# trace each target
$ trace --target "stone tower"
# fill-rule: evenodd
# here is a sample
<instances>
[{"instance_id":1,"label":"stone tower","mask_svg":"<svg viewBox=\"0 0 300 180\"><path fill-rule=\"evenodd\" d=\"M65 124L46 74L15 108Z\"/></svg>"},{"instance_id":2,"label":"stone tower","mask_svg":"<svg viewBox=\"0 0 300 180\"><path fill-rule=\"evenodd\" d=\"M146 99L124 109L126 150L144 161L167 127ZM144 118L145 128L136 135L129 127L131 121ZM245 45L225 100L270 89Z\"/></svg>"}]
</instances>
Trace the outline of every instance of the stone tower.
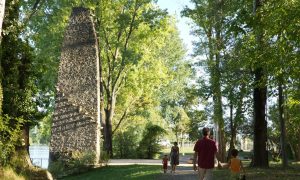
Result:
<instances>
[{"instance_id":1,"label":"stone tower","mask_svg":"<svg viewBox=\"0 0 300 180\"><path fill-rule=\"evenodd\" d=\"M88 9L79 7L73 9L68 26L65 32L64 37L59 68L56 90L55 106L51 131L50 150L50 160L55 161L57 157L68 157L73 151L88 152L93 152L96 156L95 163L99 163L100 153L100 104L99 97L100 93L99 88L99 62L97 40L94 25Z\"/></svg>"}]
</instances>

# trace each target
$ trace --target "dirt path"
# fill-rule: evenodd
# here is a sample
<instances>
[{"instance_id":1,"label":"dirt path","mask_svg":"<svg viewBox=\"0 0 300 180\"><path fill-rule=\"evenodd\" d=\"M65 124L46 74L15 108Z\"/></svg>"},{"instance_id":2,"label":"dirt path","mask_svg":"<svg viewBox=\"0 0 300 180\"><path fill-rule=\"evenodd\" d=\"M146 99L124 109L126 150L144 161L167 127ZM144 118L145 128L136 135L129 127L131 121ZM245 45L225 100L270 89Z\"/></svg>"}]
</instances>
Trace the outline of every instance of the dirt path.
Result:
<instances>
[{"instance_id":1,"label":"dirt path","mask_svg":"<svg viewBox=\"0 0 300 180\"><path fill-rule=\"evenodd\" d=\"M192 168L192 166L178 166L175 173L171 173L169 169L168 172L164 174L162 173L161 177L157 179L160 180L196 180L197 178L197 172L195 172Z\"/></svg>"},{"instance_id":2,"label":"dirt path","mask_svg":"<svg viewBox=\"0 0 300 180\"><path fill-rule=\"evenodd\" d=\"M192 157L188 156L180 156L180 163L178 167L177 166L176 171L175 173L171 173L170 170L171 168L169 164L168 167L168 172L164 174L163 171L160 177L156 180L197 180L197 172L194 171L192 165L192 163L190 159ZM161 160L138 159L111 159L108 164L113 166L114 165L131 165L135 164L148 165L161 165Z\"/></svg>"}]
</instances>

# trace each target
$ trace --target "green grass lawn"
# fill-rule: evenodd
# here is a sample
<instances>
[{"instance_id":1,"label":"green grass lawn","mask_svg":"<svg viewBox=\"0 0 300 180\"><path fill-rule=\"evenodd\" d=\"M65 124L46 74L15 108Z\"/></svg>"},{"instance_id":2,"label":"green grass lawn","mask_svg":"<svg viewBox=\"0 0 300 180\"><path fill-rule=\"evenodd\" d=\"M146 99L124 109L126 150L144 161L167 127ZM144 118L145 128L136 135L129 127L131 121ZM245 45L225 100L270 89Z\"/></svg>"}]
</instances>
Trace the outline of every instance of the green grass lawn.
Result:
<instances>
[{"instance_id":1,"label":"green grass lawn","mask_svg":"<svg viewBox=\"0 0 300 180\"><path fill-rule=\"evenodd\" d=\"M126 166L109 166L95 169L86 173L80 175L67 177L63 179L68 180L95 180L99 179L116 180L129 180L134 179L151 180L155 179L161 175L161 166L143 165L130 165Z\"/></svg>"},{"instance_id":2,"label":"green grass lawn","mask_svg":"<svg viewBox=\"0 0 300 180\"><path fill-rule=\"evenodd\" d=\"M192 147L181 147L179 148L180 154L184 153L185 154L193 154L194 153L193 148L195 147L190 146ZM162 153L169 154L171 149L172 148L163 148L161 152Z\"/></svg>"},{"instance_id":3,"label":"green grass lawn","mask_svg":"<svg viewBox=\"0 0 300 180\"><path fill-rule=\"evenodd\" d=\"M100 179L111 180L129 180L133 179L139 180L137 179L146 180L158 180L165 175L161 171L161 166L147 165L129 165L127 166L111 166L94 169L88 172L78 175L70 176L63 179L68 180L96 180ZM283 170L280 164L271 162L270 164L270 168L265 169L257 168L252 168L246 167L246 173L247 179L260 180L300 180L300 164L294 163L290 163L290 168ZM229 172L228 169L214 169L214 176L216 180L222 180L229 176ZM245 161L244 165L248 165L247 161Z\"/></svg>"}]
</instances>

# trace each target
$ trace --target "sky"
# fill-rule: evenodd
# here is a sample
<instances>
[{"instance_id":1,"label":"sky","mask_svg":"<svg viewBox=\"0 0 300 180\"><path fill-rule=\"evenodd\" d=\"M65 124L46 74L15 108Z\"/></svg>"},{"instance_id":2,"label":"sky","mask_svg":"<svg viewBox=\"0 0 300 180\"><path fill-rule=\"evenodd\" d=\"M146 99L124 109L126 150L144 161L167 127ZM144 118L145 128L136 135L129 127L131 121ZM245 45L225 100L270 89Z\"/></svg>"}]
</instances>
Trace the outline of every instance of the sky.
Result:
<instances>
[{"instance_id":1,"label":"sky","mask_svg":"<svg viewBox=\"0 0 300 180\"><path fill-rule=\"evenodd\" d=\"M191 34L192 26L193 28L193 23L191 19L185 17L181 17L180 13L184 8L186 6L193 8L193 4L189 2L191 1L189 0L158 0L157 4L158 4L160 8L168 10L169 14L175 16L178 22L177 21L177 26L180 33L180 36L183 41L184 44L187 49L186 59L191 61L192 62L196 62L204 59L207 57L204 55L199 55L195 57L189 56L194 53L193 52L193 46L192 42L199 39L195 36ZM203 76L202 77L206 76L203 68L197 68L196 78L197 77Z\"/></svg>"},{"instance_id":2,"label":"sky","mask_svg":"<svg viewBox=\"0 0 300 180\"><path fill-rule=\"evenodd\" d=\"M181 17L180 13L183 9L185 6L192 7L192 4L188 1L190 0L158 0L158 2L157 4L163 9L167 9L170 15L174 15L176 18L178 22L177 21L177 26L180 33L180 36L184 43L188 51L188 54L191 54L193 51L193 47L192 42L195 38L194 36L190 34L191 28L192 27L188 24L191 24L192 21L189 19L185 17Z\"/></svg>"},{"instance_id":3,"label":"sky","mask_svg":"<svg viewBox=\"0 0 300 180\"><path fill-rule=\"evenodd\" d=\"M180 36L183 41L184 44L187 49L187 56L186 56L188 60L196 61L198 60L197 58L193 58L190 56L193 52L193 46L192 42L198 39L197 37L191 34L192 26L192 20L189 20L191 19L185 17L181 17L180 13L185 8L183 7L187 6L191 8L194 6L190 3L190 0L158 0L157 4L158 4L160 8L168 10L169 14L175 16L177 21L177 27L180 33ZM197 69L196 77L200 76L204 76L204 71L201 67ZM204 109L204 105L200 104L198 108L202 110ZM195 83L195 81L191 80L192 83Z\"/></svg>"}]
</instances>

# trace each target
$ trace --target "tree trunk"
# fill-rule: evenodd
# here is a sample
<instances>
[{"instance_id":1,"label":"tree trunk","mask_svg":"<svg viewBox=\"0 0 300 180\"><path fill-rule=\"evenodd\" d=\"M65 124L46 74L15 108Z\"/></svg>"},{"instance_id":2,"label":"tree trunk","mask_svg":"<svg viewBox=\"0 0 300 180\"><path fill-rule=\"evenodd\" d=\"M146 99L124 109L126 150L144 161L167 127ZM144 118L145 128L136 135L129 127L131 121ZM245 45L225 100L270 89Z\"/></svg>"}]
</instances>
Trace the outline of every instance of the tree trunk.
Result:
<instances>
[{"instance_id":1,"label":"tree trunk","mask_svg":"<svg viewBox=\"0 0 300 180\"><path fill-rule=\"evenodd\" d=\"M22 155L21 156L25 161L28 166L32 166L31 160L29 154L29 145L30 147L29 140L29 130L30 128L28 124L24 124L22 128L22 140L24 144L22 144L20 149L17 148L16 150L21 152L16 152L20 155L18 156Z\"/></svg>"},{"instance_id":2,"label":"tree trunk","mask_svg":"<svg viewBox=\"0 0 300 180\"><path fill-rule=\"evenodd\" d=\"M112 122L114 114L115 109L115 105L116 101L115 92L114 94L113 92L111 97L108 97L108 102L106 110L106 114L105 121L106 125L105 136L105 143L106 151L111 158L113 157L112 140Z\"/></svg>"},{"instance_id":3,"label":"tree trunk","mask_svg":"<svg viewBox=\"0 0 300 180\"><path fill-rule=\"evenodd\" d=\"M300 144L296 144L294 147L295 154L295 158L297 158L294 160L299 161L300 161Z\"/></svg>"},{"instance_id":4,"label":"tree trunk","mask_svg":"<svg viewBox=\"0 0 300 180\"><path fill-rule=\"evenodd\" d=\"M267 124L265 112L266 108L266 104L267 96L266 97L267 89L266 84L264 81L264 72L261 64L256 64L257 67L254 71L255 80L254 95L253 93L254 101L254 152L253 150L254 155L252 163L254 167L269 167L268 161L267 142ZM256 35L257 47L257 51L261 50L262 42L262 37L263 33L262 32L261 27L257 26L255 30ZM257 10L262 4L262 0L254 0L254 7L253 9L255 15ZM258 17L256 21L258 25L262 18ZM261 61L258 59L258 63Z\"/></svg>"},{"instance_id":5,"label":"tree trunk","mask_svg":"<svg viewBox=\"0 0 300 180\"><path fill-rule=\"evenodd\" d=\"M281 141L281 146L282 164L283 168L287 168L288 164L287 153L286 148L287 150L286 141L286 128L285 124L284 109L284 100L282 82L283 81L279 80L278 93L279 91L278 99L279 117L280 124L280 128L281 136L280 135Z\"/></svg>"},{"instance_id":6,"label":"tree trunk","mask_svg":"<svg viewBox=\"0 0 300 180\"><path fill-rule=\"evenodd\" d=\"M265 87L255 87L254 90L254 151L253 166L256 167L268 167L268 161L267 142L267 122L265 118L266 95L267 89L266 87ZM261 82L263 77L262 69L261 68L256 70L255 75L255 82Z\"/></svg>"},{"instance_id":7,"label":"tree trunk","mask_svg":"<svg viewBox=\"0 0 300 180\"><path fill-rule=\"evenodd\" d=\"M227 163L231 157L231 150L235 148L236 138L236 130L235 125L233 121L233 105L234 104L230 103L230 130L231 134L230 139L230 144L227 156Z\"/></svg>"},{"instance_id":8,"label":"tree trunk","mask_svg":"<svg viewBox=\"0 0 300 180\"><path fill-rule=\"evenodd\" d=\"M215 58L215 63L213 79L213 88L214 98L213 96L214 102L214 112L215 120L218 124L219 128L218 127L219 133L218 145L219 153L218 151L219 160L223 162L225 162L226 156L226 149L225 144L226 144L225 140L224 121L223 116L222 101L222 97L220 81L220 75L221 77L220 68L220 50L220 45L217 45L217 53L215 54L216 60ZM216 34L217 40L218 41L220 41L220 31L218 30L216 30L217 36Z\"/></svg>"},{"instance_id":9,"label":"tree trunk","mask_svg":"<svg viewBox=\"0 0 300 180\"><path fill-rule=\"evenodd\" d=\"M178 129L176 127L175 139L176 137L176 142L179 143L179 142Z\"/></svg>"},{"instance_id":10,"label":"tree trunk","mask_svg":"<svg viewBox=\"0 0 300 180\"><path fill-rule=\"evenodd\" d=\"M218 124L219 128L218 127L219 132L218 149L218 155L219 159L222 163L226 161L226 145L225 138L224 121L223 117L222 100L221 83L220 85L221 77L220 65L221 59L221 53L223 45L223 41L221 36L223 20L223 14L224 2L223 0L219 0L217 1L216 2L216 8L217 10L215 16L216 23L215 24L215 34L216 38L215 47L215 52L214 50L215 57L213 81L214 87L213 86L214 100L214 113L215 119Z\"/></svg>"},{"instance_id":11,"label":"tree trunk","mask_svg":"<svg viewBox=\"0 0 300 180\"><path fill-rule=\"evenodd\" d=\"M103 136L104 141L106 138L107 140L106 133L106 116L104 100L104 91L103 76L102 59L100 59L100 50L99 52L99 67L100 89L100 115L101 129L101 133ZM107 149L105 142L104 143L104 149ZM99 47L100 49L100 45L99 43Z\"/></svg>"},{"instance_id":12,"label":"tree trunk","mask_svg":"<svg viewBox=\"0 0 300 180\"><path fill-rule=\"evenodd\" d=\"M29 155L29 145L30 147L29 140L29 129L30 129L28 125L26 123L22 128L22 138L24 141L24 148L28 153Z\"/></svg>"}]
</instances>

